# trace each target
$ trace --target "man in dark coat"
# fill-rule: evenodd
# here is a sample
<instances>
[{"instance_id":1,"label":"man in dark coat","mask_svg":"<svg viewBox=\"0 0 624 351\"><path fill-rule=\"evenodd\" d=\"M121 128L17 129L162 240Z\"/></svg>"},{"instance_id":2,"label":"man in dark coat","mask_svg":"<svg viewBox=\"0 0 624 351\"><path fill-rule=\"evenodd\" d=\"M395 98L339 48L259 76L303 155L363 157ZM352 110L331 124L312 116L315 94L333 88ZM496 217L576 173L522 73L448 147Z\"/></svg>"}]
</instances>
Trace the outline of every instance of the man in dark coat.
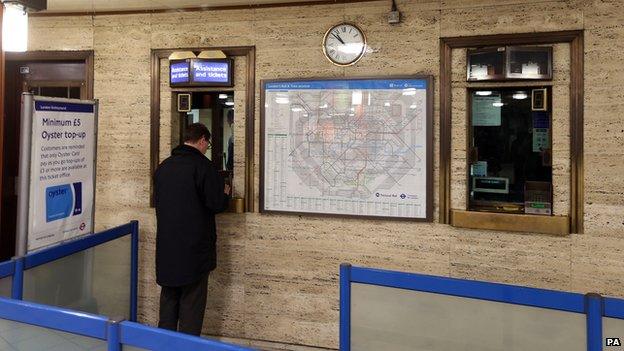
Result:
<instances>
[{"instance_id":1,"label":"man in dark coat","mask_svg":"<svg viewBox=\"0 0 624 351\"><path fill-rule=\"evenodd\" d=\"M215 214L224 211L228 206L230 189L218 173L213 163L204 155L210 146L210 133L204 124L196 123L187 127L184 143L173 150L172 155L161 163L154 174L155 200L157 224L156 251L156 270L157 282L161 287L159 327L200 336L206 303L208 275L216 266L216 235Z\"/></svg>"}]
</instances>

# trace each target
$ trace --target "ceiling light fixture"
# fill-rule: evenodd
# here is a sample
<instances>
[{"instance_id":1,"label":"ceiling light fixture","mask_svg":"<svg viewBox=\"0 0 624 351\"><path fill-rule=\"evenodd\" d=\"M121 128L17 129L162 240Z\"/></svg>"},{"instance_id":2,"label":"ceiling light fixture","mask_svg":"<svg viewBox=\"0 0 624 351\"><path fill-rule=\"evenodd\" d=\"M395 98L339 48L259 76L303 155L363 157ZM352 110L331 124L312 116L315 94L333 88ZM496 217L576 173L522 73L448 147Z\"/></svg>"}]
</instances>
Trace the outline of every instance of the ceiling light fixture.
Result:
<instances>
[{"instance_id":1,"label":"ceiling light fixture","mask_svg":"<svg viewBox=\"0 0 624 351\"><path fill-rule=\"evenodd\" d=\"M2 50L6 52L24 52L27 50L28 42L28 14L25 7L22 4L16 3L3 2L4 10L2 24Z\"/></svg>"},{"instance_id":2,"label":"ceiling light fixture","mask_svg":"<svg viewBox=\"0 0 624 351\"><path fill-rule=\"evenodd\" d=\"M512 98L518 100L526 99L528 98L528 94L526 92L522 91L518 91L512 95Z\"/></svg>"},{"instance_id":3,"label":"ceiling light fixture","mask_svg":"<svg viewBox=\"0 0 624 351\"><path fill-rule=\"evenodd\" d=\"M196 54L191 51L175 51L170 55L168 59L171 60L178 60L191 59L196 58Z\"/></svg>"}]
</instances>

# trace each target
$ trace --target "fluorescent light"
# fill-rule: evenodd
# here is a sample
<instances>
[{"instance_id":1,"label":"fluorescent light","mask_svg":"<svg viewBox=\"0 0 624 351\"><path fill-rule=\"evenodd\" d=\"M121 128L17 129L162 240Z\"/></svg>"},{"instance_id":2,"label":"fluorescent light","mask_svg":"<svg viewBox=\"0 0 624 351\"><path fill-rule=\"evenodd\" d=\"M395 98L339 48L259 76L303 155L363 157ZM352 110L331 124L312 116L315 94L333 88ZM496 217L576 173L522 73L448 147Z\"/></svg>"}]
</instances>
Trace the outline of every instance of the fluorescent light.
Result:
<instances>
[{"instance_id":1,"label":"fluorescent light","mask_svg":"<svg viewBox=\"0 0 624 351\"><path fill-rule=\"evenodd\" d=\"M279 104L287 104L289 103L289 99L286 97L276 97L275 102Z\"/></svg>"},{"instance_id":2,"label":"fluorescent light","mask_svg":"<svg viewBox=\"0 0 624 351\"><path fill-rule=\"evenodd\" d=\"M527 99L528 97L527 93L525 92L519 91L521 92L517 92L512 95L513 99L521 100L523 99Z\"/></svg>"},{"instance_id":3,"label":"fluorescent light","mask_svg":"<svg viewBox=\"0 0 624 351\"><path fill-rule=\"evenodd\" d=\"M326 103L318 107L321 109L324 109L328 107L328 104Z\"/></svg>"},{"instance_id":4,"label":"fluorescent light","mask_svg":"<svg viewBox=\"0 0 624 351\"><path fill-rule=\"evenodd\" d=\"M487 96L492 95L492 91L476 91L476 93L474 94L481 96Z\"/></svg>"},{"instance_id":5,"label":"fluorescent light","mask_svg":"<svg viewBox=\"0 0 624 351\"><path fill-rule=\"evenodd\" d=\"M495 102L491 104L495 107L501 107L505 104L501 102Z\"/></svg>"},{"instance_id":6,"label":"fluorescent light","mask_svg":"<svg viewBox=\"0 0 624 351\"><path fill-rule=\"evenodd\" d=\"M402 95L407 96L412 96L416 95L416 89L414 88L406 88L408 89L403 89Z\"/></svg>"},{"instance_id":7,"label":"fluorescent light","mask_svg":"<svg viewBox=\"0 0 624 351\"><path fill-rule=\"evenodd\" d=\"M303 108L299 107L293 107L292 106L291 111L295 112L299 112L303 111Z\"/></svg>"},{"instance_id":8,"label":"fluorescent light","mask_svg":"<svg viewBox=\"0 0 624 351\"><path fill-rule=\"evenodd\" d=\"M417 107L417 105L416 104L412 104L411 106L410 104L410 109L416 109Z\"/></svg>"},{"instance_id":9,"label":"fluorescent light","mask_svg":"<svg viewBox=\"0 0 624 351\"><path fill-rule=\"evenodd\" d=\"M219 94L218 98L221 99L226 99L228 98L227 94Z\"/></svg>"},{"instance_id":10,"label":"fluorescent light","mask_svg":"<svg viewBox=\"0 0 624 351\"><path fill-rule=\"evenodd\" d=\"M8 52L24 52L27 50L28 38L28 16L25 10L21 5L9 3L5 3L2 25L2 50Z\"/></svg>"},{"instance_id":11,"label":"fluorescent light","mask_svg":"<svg viewBox=\"0 0 624 351\"><path fill-rule=\"evenodd\" d=\"M173 52L168 58L170 60L179 60L196 58L196 55L191 51L175 51L177 52Z\"/></svg>"},{"instance_id":12,"label":"fluorescent light","mask_svg":"<svg viewBox=\"0 0 624 351\"><path fill-rule=\"evenodd\" d=\"M390 103L389 102L385 102L384 105L385 107L389 107L390 105Z\"/></svg>"},{"instance_id":13,"label":"fluorescent light","mask_svg":"<svg viewBox=\"0 0 624 351\"><path fill-rule=\"evenodd\" d=\"M352 96L352 105L361 105L362 103L362 91L353 91Z\"/></svg>"},{"instance_id":14,"label":"fluorescent light","mask_svg":"<svg viewBox=\"0 0 624 351\"><path fill-rule=\"evenodd\" d=\"M227 101L226 100L225 105L230 106L234 106L234 102L232 101Z\"/></svg>"}]
</instances>

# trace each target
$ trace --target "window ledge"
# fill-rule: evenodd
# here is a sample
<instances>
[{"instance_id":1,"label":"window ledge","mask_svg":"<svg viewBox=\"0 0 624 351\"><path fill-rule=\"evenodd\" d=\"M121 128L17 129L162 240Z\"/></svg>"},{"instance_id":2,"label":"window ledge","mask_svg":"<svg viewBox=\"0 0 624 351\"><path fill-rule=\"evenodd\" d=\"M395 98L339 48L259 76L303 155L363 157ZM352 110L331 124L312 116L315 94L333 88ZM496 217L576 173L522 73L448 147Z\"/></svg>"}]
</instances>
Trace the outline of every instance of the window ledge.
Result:
<instances>
[{"instance_id":1,"label":"window ledge","mask_svg":"<svg viewBox=\"0 0 624 351\"><path fill-rule=\"evenodd\" d=\"M551 216L537 215L515 214L484 212L456 210L451 210L451 225L455 227L477 229L486 229L502 231L513 231L559 235L568 235L570 232L570 221L569 216Z\"/></svg>"}]
</instances>

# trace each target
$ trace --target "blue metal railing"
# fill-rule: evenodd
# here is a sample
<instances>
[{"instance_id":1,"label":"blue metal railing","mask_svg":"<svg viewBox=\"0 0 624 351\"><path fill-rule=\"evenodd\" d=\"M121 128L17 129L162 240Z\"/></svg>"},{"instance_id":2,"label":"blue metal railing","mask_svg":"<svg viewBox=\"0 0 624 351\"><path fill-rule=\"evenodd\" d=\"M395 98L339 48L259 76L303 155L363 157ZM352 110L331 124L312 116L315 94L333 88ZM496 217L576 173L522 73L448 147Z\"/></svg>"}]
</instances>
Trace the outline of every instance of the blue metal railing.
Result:
<instances>
[{"instance_id":1,"label":"blue metal railing","mask_svg":"<svg viewBox=\"0 0 624 351\"><path fill-rule=\"evenodd\" d=\"M15 271L15 262L11 260L12 261L8 261L0 263L0 279L14 275Z\"/></svg>"},{"instance_id":2,"label":"blue metal railing","mask_svg":"<svg viewBox=\"0 0 624 351\"><path fill-rule=\"evenodd\" d=\"M620 319L624 319L624 300L620 299L612 298L604 298L604 316L606 317Z\"/></svg>"},{"instance_id":3,"label":"blue metal railing","mask_svg":"<svg viewBox=\"0 0 624 351\"><path fill-rule=\"evenodd\" d=\"M12 299L21 300L23 296L24 276L24 271L77 253L120 238L131 234L131 253L130 295L130 310L129 312L130 320L136 321L137 315L138 251L138 239L139 227L137 221L132 221L126 224L74 240L68 241L55 246L37 251L1 264L0 265L0 278L3 272L10 272L13 274L12 291Z\"/></svg>"},{"instance_id":4,"label":"blue metal railing","mask_svg":"<svg viewBox=\"0 0 624 351\"><path fill-rule=\"evenodd\" d=\"M585 314L587 329L587 351L600 351L602 346L602 316L624 319L624 300L612 298L604 298L597 294L582 294L476 281L375 269L358 267L353 267L348 264L342 264L340 268L340 351L349 351L351 344L351 283L357 283L431 293L483 300Z\"/></svg>"},{"instance_id":5,"label":"blue metal railing","mask_svg":"<svg viewBox=\"0 0 624 351\"><path fill-rule=\"evenodd\" d=\"M216 341L179 333L167 330L155 328L132 322L123 322L119 324L121 337L120 340L122 344L146 349L156 351L185 350L202 350L244 351L252 349L230 344Z\"/></svg>"},{"instance_id":6,"label":"blue metal railing","mask_svg":"<svg viewBox=\"0 0 624 351\"><path fill-rule=\"evenodd\" d=\"M0 298L0 319L11 321L97 339L102 340L106 343L108 351L116 351L121 350L123 345L133 346L155 351L186 350L209 351L254 351L252 349L193 336L147 326L131 322L119 322L110 320L103 316L95 315L18 300Z\"/></svg>"},{"instance_id":7,"label":"blue metal railing","mask_svg":"<svg viewBox=\"0 0 624 351\"><path fill-rule=\"evenodd\" d=\"M106 339L106 328L108 321L107 317L98 316L85 313L38 304L25 301L21 301L10 299L0 298L0 318L3 319L56 330L104 340Z\"/></svg>"}]
</instances>

